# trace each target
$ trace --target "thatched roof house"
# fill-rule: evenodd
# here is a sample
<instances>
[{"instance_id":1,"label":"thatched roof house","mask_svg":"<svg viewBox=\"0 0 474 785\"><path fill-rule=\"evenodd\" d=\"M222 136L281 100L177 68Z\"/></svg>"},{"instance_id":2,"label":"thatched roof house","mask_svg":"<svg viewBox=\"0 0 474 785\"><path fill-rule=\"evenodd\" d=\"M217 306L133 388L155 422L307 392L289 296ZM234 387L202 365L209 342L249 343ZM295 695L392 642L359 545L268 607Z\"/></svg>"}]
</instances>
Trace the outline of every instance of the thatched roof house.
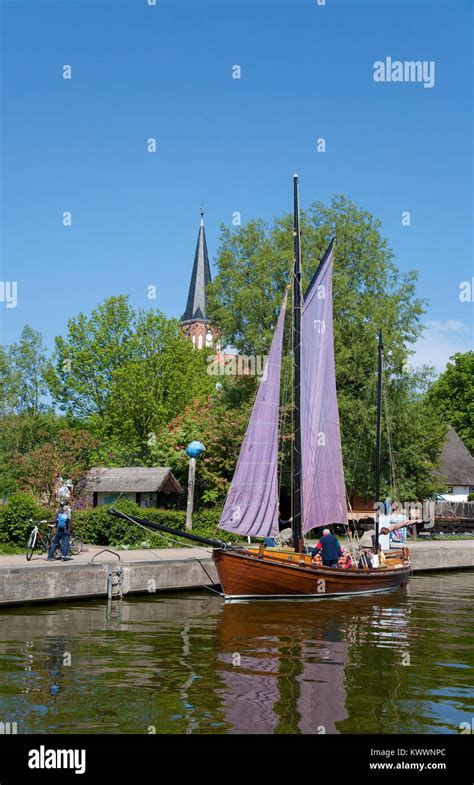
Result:
<instances>
[{"instance_id":1,"label":"thatched roof house","mask_svg":"<svg viewBox=\"0 0 474 785\"><path fill-rule=\"evenodd\" d=\"M94 467L88 471L81 482L80 497L84 506L97 506L113 504L119 498L127 498L143 507L157 507L164 499L164 495L172 494L179 495L183 489L172 473L170 467L135 467L113 468Z\"/></svg>"},{"instance_id":2,"label":"thatched roof house","mask_svg":"<svg viewBox=\"0 0 474 785\"><path fill-rule=\"evenodd\" d=\"M454 429L449 426L447 434L446 441L441 453L439 464L439 468L435 473L435 475L445 481L448 488L448 493L444 494L449 500L456 501L466 501L469 493L474 491L474 458L464 444Z\"/></svg>"}]
</instances>

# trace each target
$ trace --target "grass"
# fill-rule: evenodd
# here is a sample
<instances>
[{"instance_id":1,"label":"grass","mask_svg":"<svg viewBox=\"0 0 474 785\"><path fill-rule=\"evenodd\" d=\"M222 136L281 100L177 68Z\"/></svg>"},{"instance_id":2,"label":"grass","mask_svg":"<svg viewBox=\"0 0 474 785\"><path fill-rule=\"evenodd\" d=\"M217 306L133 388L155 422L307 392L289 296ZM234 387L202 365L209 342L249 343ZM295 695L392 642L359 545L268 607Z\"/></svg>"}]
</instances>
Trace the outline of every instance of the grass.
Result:
<instances>
[{"instance_id":1,"label":"grass","mask_svg":"<svg viewBox=\"0 0 474 785\"><path fill-rule=\"evenodd\" d=\"M16 546L10 543L4 543L0 542L0 555L6 555L25 554L25 547Z\"/></svg>"},{"instance_id":2,"label":"grass","mask_svg":"<svg viewBox=\"0 0 474 785\"><path fill-rule=\"evenodd\" d=\"M474 539L474 534L447 534L437 533L431 540L442 541L447 539L460 540L467 540ZM424 537L420 539L425 539ZM430 538L425 538L429 540Z\"/></svg>"}]
</instances>

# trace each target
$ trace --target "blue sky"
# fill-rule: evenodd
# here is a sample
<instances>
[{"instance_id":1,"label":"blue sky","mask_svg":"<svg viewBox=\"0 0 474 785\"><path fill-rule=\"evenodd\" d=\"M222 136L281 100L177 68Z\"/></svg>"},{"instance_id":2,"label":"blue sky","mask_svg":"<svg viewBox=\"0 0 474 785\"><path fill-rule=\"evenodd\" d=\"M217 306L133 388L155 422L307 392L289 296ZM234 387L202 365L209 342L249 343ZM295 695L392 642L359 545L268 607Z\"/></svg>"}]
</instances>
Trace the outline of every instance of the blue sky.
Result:
<instances>
[{"instance_id":1,"label":"blue sky","mask_svg":"<svg viewBox=\"0 0 474 785\"><path fill-rule=\"evenodd\" d=\"M2 0L2 201L0 215L2 269L0 280L18 282L17 308L0 307L3 343L16 340L26 322L42 332L50 347L71 316L91 309L111 294L128 293L135 308L159 307L169 316L179 316L184 310L202 203L211 258L216 255L220 222L230 224L236 210L244 222L255 217L270 219L292 209L292 172L299 172L302 206L341 192L380 218L401 270L420 269L419 294L429 300L426 337L417 347L416 359L442 368L450 353L472 347L472 302L459 301L459 284L472 278L472 3L468 0L379 0L372 2L329 0L237 0L202 1L158 0L155 8L145 0ZM435 62L435 85L428 89L421 83L375 83L372 64L386 58ZM147 286L156 285L157 301L147 300ZM157 139L157 153L146 152L149 137ZM72 210L72 227L63 227L62 215ZM72 79L62 79L63 65L72 65ZM316 139L326 139L326 153L317 153ZM411 212L411 226L402 226L402 212ZM241 79L232 79L232 66L240 65Z\"/></svg>"}]
</instances>

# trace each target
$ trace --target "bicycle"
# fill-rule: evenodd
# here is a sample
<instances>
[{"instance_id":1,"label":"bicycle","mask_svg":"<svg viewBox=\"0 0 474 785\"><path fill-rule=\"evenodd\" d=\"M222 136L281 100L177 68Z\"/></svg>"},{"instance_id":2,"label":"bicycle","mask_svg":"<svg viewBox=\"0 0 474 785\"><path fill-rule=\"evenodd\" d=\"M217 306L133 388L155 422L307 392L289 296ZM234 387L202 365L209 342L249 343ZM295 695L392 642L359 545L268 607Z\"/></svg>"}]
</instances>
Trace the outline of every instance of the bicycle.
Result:
<instances>
[{"instance_id":1,"label":"bicycle","mask_svg":"<svg viewBox=\"0 0 474 785\"><path fill-rule=\"evenodd\" d=\"M47 536L39 527L36 523L30 534L27 545L26 552L26 560L30 561L35 550L38 549L42 553L49 552L54 536L56 524L47 522L46 520L42 520L38 524L47 524L49 530ZM79 536L71 536L69 542L68 555L78 555L82 550L83 545L82 540ZM58 546L55 550L53 556L56 560L61 558L61 548Z\"/></svg>"},{"instance_id":2,"label":"bicycle","mask_svg":"<svg viewBox=\"0 0 474 785\"><path fill-rule=\"evenodd\" d=\"M36 523L29 536L29 537L26 549L26 557L27 561L30 561L36 548L42 553L49 551L53 538L53 532L55 525L47 522L46 520L41 520L38 525L47 524L49 528L47 536L39 527Z\"/></svg>"},{"instance_id":3,"label":"bicycle","mask_svg":"<svg viewBox=\"0 0 474 785\"><path fill-rule=\"evenodd\" d=\"M79 554L82 550L83 544L82 539L76 535L72 536L71 534L69 541L68 555L72 555L74 556ZM61 558L61 549L57 547L55 554L54 553L55 558Z\"/></svg>"}]
</instances>

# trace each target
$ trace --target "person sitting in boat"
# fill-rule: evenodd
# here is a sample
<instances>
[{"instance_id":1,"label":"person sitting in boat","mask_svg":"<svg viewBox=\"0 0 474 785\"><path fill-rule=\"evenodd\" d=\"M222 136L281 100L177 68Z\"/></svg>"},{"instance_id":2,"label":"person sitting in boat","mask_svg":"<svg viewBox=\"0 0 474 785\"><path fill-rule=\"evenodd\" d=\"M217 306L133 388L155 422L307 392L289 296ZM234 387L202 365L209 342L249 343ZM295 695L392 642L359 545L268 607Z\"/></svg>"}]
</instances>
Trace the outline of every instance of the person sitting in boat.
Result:
<instances>
[{"instance_id":1,"label":"person sitting in boat","mask_svg":"<svg viewBox=\"0 0 474 785\"><path fill-rule=\"evenodd\" d=\"M323 566L333 566L337 565L339 559L342 555L342 549L336 536L332 534L328 528L323 530L323 534L316 546L316 551L321 553Z\"/></svg>"},{"instance_id":2,"label":"person sitting in boat","mask_svg":"<svg viewBox=\"0 0 474 785\"><path fill-rule=\"evenodd\" d=\"M373 551L370 549L364 549L358 563L358 567L362 569L367 567L370 568L372 567L372 563Z\"/></svg>"},{"instance_id":3,"label":"person sitting in boat","mask_svg":"<svg viewBox=\"0 0 474 785\"><path fill-rule=\"evenodd\" d=\"M322 567L323 565L322 555L320 551L318 551L315 549L311 549L311 551L314 555L312 557L312 564L317 567Z\"/></svg>"},{"instance_id":4,"label":"person sitting in boat","mask_svg":"<svg viewBox=\"0 0 474 785\"><path fill-rule=\"evenodd\" d=\"M342 548L342 554L337 563L338 567L345 570L349 569L352 565L352 560L349 552Z\"/></svg>"}]
</instances>

